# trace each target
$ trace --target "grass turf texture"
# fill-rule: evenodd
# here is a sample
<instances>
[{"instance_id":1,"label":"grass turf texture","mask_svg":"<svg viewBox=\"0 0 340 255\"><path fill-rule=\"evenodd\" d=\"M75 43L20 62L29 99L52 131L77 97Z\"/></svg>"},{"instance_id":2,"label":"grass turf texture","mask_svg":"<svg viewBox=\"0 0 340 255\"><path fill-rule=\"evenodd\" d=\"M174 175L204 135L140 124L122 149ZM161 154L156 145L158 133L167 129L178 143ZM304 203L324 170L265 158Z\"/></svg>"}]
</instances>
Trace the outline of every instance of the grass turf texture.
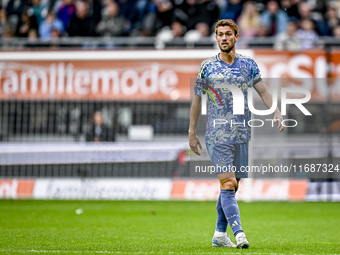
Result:
<instances>
[{"instance_id":1,"label":"grass turf texture","mask_svg":"<svg viewBox=\"0 0 340 255\"><path fill-rule=\"evenodd\" d=\"M130 253L147 254L151 253L158 254L223 254L227 253L244 254L336 254L340 254L340 203L303 203L273 202L239 203L243 228L251 245L249 250L241 250L229 248L212 248L211 243L216 217L215 202L183 202L175 201L167 202L145 201L42 201L0 200L0 254L119 254ZM82 208L85 213L78 215L74 212L78 208Z\"/></svg>"}]
</instances>

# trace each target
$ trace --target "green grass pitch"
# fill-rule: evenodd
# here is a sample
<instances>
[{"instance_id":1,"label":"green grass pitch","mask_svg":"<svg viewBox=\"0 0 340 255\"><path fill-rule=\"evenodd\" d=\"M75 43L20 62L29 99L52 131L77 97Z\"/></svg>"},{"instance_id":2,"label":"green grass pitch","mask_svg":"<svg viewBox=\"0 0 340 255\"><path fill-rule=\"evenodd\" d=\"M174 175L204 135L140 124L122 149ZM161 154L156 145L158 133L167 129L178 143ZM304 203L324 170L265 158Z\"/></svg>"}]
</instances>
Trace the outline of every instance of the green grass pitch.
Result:
<instances>
[{"instance_id":1,"label":"green grass pitch","mask_svg":"<svg viewBox=\"0 0 340 255\"><path fill-rule=\"evenodd\" d=\"M242 224L251 246L249 250L241 250L230 248L211 248L211 240L214 230L216 217L215 202L196 202L174 201L163 202L153 201L46 201L0 200L0 254L223 254L227 253L234 254L340 254L340 203L264 202L245 203L239 202ZM78 208L83 208L83 214L78 215L74 212Z\"/></svg>"}]
</instances>

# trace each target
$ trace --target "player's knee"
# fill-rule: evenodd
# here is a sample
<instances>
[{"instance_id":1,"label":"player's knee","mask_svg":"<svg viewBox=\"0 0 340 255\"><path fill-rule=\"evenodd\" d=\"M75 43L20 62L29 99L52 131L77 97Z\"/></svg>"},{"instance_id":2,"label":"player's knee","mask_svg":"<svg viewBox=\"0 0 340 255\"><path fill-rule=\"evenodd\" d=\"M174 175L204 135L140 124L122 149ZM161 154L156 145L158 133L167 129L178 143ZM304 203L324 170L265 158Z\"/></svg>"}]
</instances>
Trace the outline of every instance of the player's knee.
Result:
<instances>
[{"instance_id":1,"label":"player's knee","mask_svg":"<svg viewBox=\"0 0 340 255\"><path fill-rule=\"evenodd\" d=\"M220 183L220 187L221 189L230 190L236 190L237 186L237 182L235 178L222 178L224 179L219 179Z\"/></svg>"}]
</instances>

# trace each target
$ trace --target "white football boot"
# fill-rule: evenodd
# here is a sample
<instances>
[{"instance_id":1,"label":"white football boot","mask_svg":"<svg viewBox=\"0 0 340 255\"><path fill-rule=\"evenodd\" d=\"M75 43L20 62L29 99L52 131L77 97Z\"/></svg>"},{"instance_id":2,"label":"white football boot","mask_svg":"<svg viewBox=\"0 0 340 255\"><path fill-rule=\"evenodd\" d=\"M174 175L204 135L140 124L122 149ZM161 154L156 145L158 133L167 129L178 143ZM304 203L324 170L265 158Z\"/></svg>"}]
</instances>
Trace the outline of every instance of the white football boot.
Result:
<instances>
[{"instance_id":1,"label":"white football boot","mask_svg":"<svg viewBox=\"0 0 340 255\"><path fill-rule=\"evenodd\" d=\"M229 239L230 235L227 235L226 232L221 232L215 231L215 233L212 239L212 246L215 247L229 247L234 248L237 246Z\"/></svg>"},{"instance_id":2,"label":"white football boot","mask_svg":"<svg viewBox=\"0 0 340 255\"><path fill-rule=\"evenodd\" d=\"M242 249L248 249L249 247L249 242L248 242L244 233L245 232L241 232L237 234L235 238L236 238L237 244L237 248Z\"/></svg>"}]
</instances>

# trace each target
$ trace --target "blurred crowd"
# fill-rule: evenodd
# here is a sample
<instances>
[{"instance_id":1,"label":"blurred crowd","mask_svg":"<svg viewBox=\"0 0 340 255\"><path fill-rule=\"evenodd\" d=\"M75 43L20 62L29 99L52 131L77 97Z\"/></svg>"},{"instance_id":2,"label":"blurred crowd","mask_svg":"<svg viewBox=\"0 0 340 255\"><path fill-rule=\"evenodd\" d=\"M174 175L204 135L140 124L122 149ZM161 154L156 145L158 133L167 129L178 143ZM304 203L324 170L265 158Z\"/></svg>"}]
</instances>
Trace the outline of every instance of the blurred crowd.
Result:
<instances>
[{"instance_id":1,"label":"blurred crowd","mask_svg":"<svg viewBox=\"0 0 340 255\"><path fill-rule=\"evenodd\" d=\"M2 38L19 37L49 39L59 37L88 37L155 36L162 41L180 37L195 40L200 38L214 35L214 25L218 19L232 19L236 21L239 27L241 37L247 38L271 36L277 36L276 48L307 49L313 46L313 42L320 36L331 36L340 37L340 1L329 0L256 0L252 1L236 0L51 0L1 0L0 19L0 32Z\"/></svg>"}]
</instances>

